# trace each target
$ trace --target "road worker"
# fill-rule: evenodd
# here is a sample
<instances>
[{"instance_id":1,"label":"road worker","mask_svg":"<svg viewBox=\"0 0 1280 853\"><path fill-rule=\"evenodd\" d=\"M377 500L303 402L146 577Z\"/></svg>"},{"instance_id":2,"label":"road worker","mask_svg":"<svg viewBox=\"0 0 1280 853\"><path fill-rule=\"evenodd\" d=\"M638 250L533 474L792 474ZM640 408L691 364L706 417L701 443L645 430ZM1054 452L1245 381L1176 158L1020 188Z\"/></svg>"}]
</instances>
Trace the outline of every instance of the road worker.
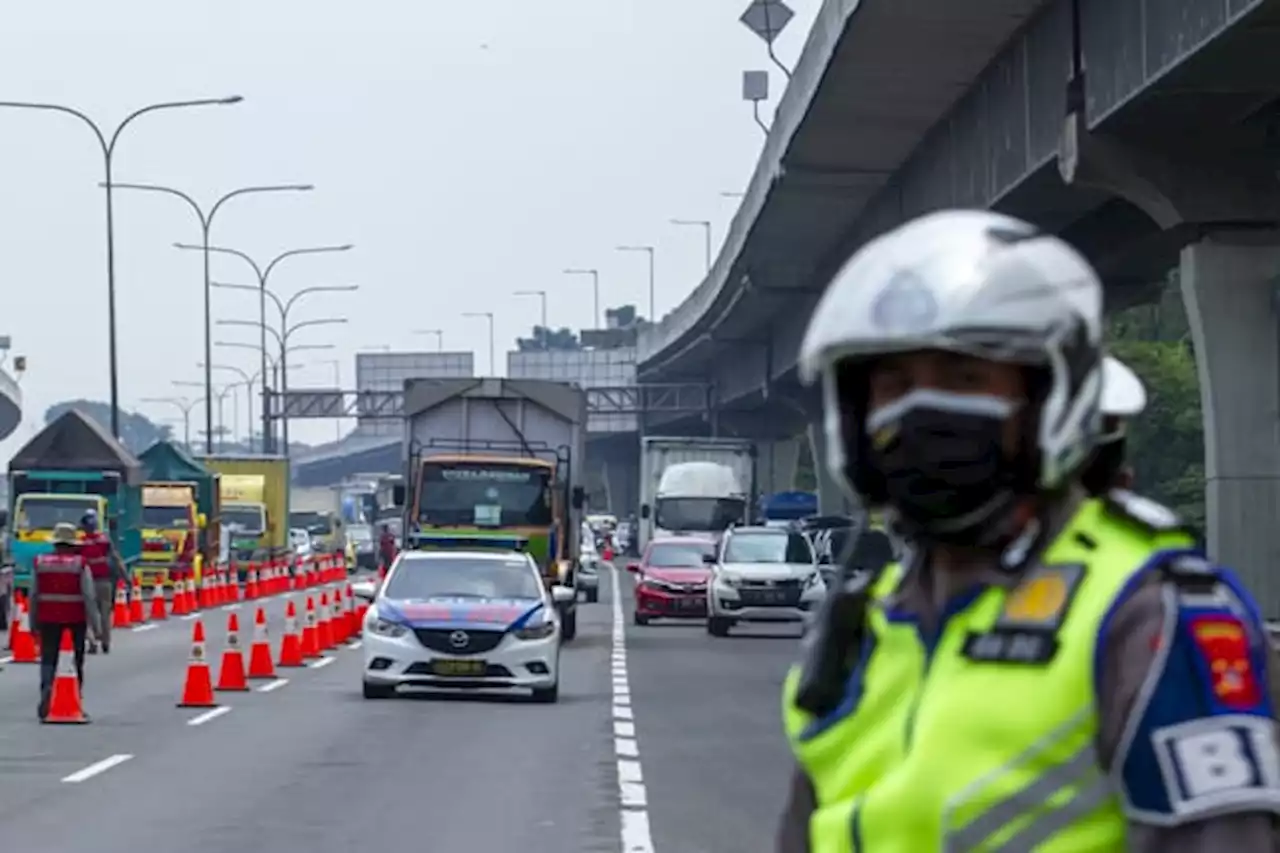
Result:
<instances>
[{"instance_id":1,"label":"road worker","mask_svg":"<svg viewBox=\"0 0 1280 853\"><path fill-rule=\"evenodd\" d=\"M1015 219L982 211L945 211L924 216L870 242L835 275L812 317L799 354L802 379L823 387L829 471L867 508L883 510L907 543L900 562L851 578L827 598L784 689L784 727L797 764L777 843L782 853L936 853L942 851L1205 853L1273 850L1273 818L1280 809L1280 770L1268 643L1256 602L1233 573L1206 560L1171 510L1123 491L1090 498L1080 480L1102 432L1102 284L1090 265L1067 244Z\"/></svg>"},{"instance_id":2,"label":"road worker","mask_svg":"<svg viewBox=\"0 0 1280 853\"><path fill-rule=\"evenodd\" d=\"M123 565L108 533L101 529L97 513L92 509L85 513L80 522L81 538L79 548L94 581L95 602L99 618L94 621L95 628L88 644L88 652L95 655L101 647L103 654L110 653L112 618L112 611L117 583L124 578Z\"/></svg>"},{"instance_id":3,"label":"road worker","mask_svg":"<svg viewBox=\"0 0 1280 853\"><path fill-rule=\"evenodd\" d=\"M36 557L33 566L33 593L31 597L29 617L40 641L40 697L37 716L42 720L46 717L63 634L68 629L71 633L77 675L83 687L85 647L88 629L98 630L99 611L95 605L95 584L86 561L78 546L76 527L63 521L55 526L52 533L53 551Z\"/></svg>"}]
</instances>

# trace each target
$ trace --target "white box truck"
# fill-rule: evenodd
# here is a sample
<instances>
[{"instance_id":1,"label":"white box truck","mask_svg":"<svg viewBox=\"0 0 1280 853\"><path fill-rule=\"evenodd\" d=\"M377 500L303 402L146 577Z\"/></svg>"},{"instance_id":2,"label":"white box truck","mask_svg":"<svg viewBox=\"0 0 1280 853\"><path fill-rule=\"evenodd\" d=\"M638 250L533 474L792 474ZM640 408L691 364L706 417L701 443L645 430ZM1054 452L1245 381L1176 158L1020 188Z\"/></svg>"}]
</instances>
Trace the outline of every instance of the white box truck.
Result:
<instances>
[{"instance_id":1,"label":"white box truck","mask_svg":"<svg viewBox=\"0 0 1280 853\"><path fill-rule=\"evenodd\" d=\"M658 533L706 534L716 535L731 523L746 523L756 489L754 442L744 439L654 436L641 438L640 469L640 496L641 512L639 545L642 550Z\"/></svg>"}]
</instances>

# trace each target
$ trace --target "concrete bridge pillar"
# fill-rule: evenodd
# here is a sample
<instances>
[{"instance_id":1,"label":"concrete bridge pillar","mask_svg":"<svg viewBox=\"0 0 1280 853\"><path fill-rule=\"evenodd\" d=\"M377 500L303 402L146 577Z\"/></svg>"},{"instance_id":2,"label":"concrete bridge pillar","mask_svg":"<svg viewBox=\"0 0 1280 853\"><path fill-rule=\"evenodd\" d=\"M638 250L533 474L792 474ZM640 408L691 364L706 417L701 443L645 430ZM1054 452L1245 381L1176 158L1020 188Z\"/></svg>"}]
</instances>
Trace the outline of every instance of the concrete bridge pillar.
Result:
<instances>
[{"instance_id":1,"label":"concrete bridge pillar","mask_svg":"<svg viewBox=\"0 0 1280 853\"><path fill-rule=\"evenodd\" d=\"M849 502L842 486L830 475L827 462L828 456L828 445L822 421L818 418L807 426L807 436L810 446L813 461L819 507L819 513L823 515L842 514L848 512Z\"/></svg>"},{"instance_id":2,"label":"concrete bridge pillar","mask_svg":"<svg viewBox=\"0 0 1280 853\"><path fill-rule=\"evenodd\" d=\"M757 456L757 486L760 493L767 494L782 491L788 491L794 488L800 455L800 438L792 438L776 441L758 442L756 446Z\"/></svg>"},{"instance_id":3,"label":"concrete bridge pillar","mask_svg":"<svg viewBox=\"0 0 1280 853\"><path fill-rule=\"evenodd\" d=\"M1280 564L1280 439L1277 428L1280 411L1280 339L1277 315L1277 277L1280 273L1280 234L1217 233L1182 250L1180 266L1181 285L1196 352L1204 423L1207 535L1212 558L1238 571L1247 581L1271 618L1280 617L1280 579L1273 569Z\"/></svg>"}]
</instances>

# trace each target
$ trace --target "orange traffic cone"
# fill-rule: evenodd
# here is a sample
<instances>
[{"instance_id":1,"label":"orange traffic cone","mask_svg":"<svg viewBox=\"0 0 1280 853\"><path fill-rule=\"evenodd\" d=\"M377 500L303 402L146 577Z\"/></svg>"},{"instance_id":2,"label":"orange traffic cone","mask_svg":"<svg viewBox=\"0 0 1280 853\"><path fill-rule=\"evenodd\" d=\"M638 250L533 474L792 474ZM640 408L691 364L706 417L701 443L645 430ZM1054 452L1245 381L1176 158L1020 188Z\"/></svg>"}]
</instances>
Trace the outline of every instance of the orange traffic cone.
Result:
<instances>
[{"instance_id":1,"label":"orange traffic cone","mask_svg":"<svg viewBox=\"0 0 1280 853\"><path fill-rule=\"evenodd\" d=\"M245 593L246 600L253 600L259 598L258 573L257 568L251 566L248 572Z\"/></svg>"},{"instance_id":2,"label":"orange traffic cone","mask_svg":"<svg viewBox=\"0 0 1280 853\"><path fill-rule=\"evenodd\" d=\"M174 616L184 616L189 612L186 606L185 591L185 579L181 577L175 577L172 581L173 598L171 611Z\"/></svg>"},{"instance_id":3,"label":"orange traffic cone","mask_svg":"<svg viewBox=\"0 0 1280 853\"><path fill-rule=\"evenodd\" d=\"M142 589L140 583L135 579L132 589L132 595L129 603L130 609L130 621L135 624L143 624L146 620L146 613L143 606L142 595Z\"/></svg>"},{"instance_id":4,"label":"orange traffic cone","mask_svg":"<svg viewBox=\"0 0 1280 853\"><path fill-rule=\"evenodd\" d=\"M335 587L329 610L329 622L332 645L337 646L345 642L347 638L345 632L346 628L341 601L341 589Z\"/></svg>"},{"instance_id":5,"label":"orange traffic cone","mask_svg":"<svg viewBox=\"0 0 1280 853\"><path fill-rule=\"evenodd\" d=\"M219 706L214 696L210 671L206 651L206 641L202 620L196 619L193 629L192 645L183 692L177 707L211 708Z\"/></svg>"},{"instance_id":6,"label":"orange traffic cone","mask_svg":"<svg viewBox=\"0 0 1280 853\"><path fill-rule=\"evenodd\" d=\"M255 615L254 634L253 642L251 647L248 674L248 679L273 679L277 677L272 659L271 650L267 630L267 621L263 607L258 607Z\"/></svg>"},{"instance_id":7,"label":"orange traffic cone","mask_svg":"<svg viewBox=\"0 0 1280 853\"><path fill-rule=\"evenodd\" d=\"M352 584L347 582L344 597L344 603L346 611L345 615L349 640L354 640L359 633L360 628L356 618L356 604Z\"/></svg>"},{"instance_id":8,"label":"orange traffic cone","mask_svg":"<svg viewBox=\"0 0 1280 853\"><path fill-rule=\"evenodd\" d=\"M312 597L308 596L305 603L304 626L302 631L301 648L303 657L309 659L319 657L321 651L318 641L318 634L315 605Z\"/></svg>"},{"instance_id":9,"label":"orange traffic cone","mask_svg":"<svg viewBox=\"0 0 1280 853\"><path fill-rule=\"evenodd\" d=\"M11 650L14 646L15 637L17 632L18 620L21 610L22 599L20 590L16 590L10 597L10 605L11 611L8 615L8 634L6 648Z\"/></svg>"},{"instance_id":10,"label":"orange traffic cone","mask_svg":"<svg viewBox=\"0 0 1280 853\"><path fill-rule=\"evenodd\" d=\"M112 628L126 628L131 627L131 621L127 602L124 582L120 581L117 585L112 620Z\"/></svg>"},{"instance_id":11,"label":"orange traffic cone","mask_svg":"<svg viewBox=\"0 0 1280 853\"><path fill-rule=\"evenodd\" d=\"M244 692L249 690L246 678L246 670L243 650L239 642L238 614L232 612L228 619L226 647L222 656L218 679L215 690Z\"/></svg>"},{"instance_id":12,"label":"orange traffic cone","mask_svg":"<svg viewBox=\"0 0 1280 853\"><path fill-rule=\"evenodd\" d=\"M293 600L289 599L286 604L284 632L279 660L279 667L304 667L302 644L298 629L296 608Z\"/></svg>"},{"instance_id":13,"label":"orange traffic cone","mask_svg":"<svg viewBox=\"0 0 1280 853\"><path fill-rule=\"evenodd\" d=\"M229 603L236 603L241 601L241 591L238 572L234 571L228 575L228 585L227 590Z\"/></svg>"},{"instance_id":14,"label":"orange traffic cone","mask_svg":"<svg viewBox=\"0 0 1280 853\"><path fill-rule=\"evenodd\" d=\"M166 605L163 586L158 580L153 588L150 612L150 619L156 621L162 621L167 619Z\"/></svg>"},{"instance_id":15,"label":"orange traffic cone","mask_svg":"<svg viewBox=\"0 0 1280 853\"><path fill-rule=\"evenodd\" d=\"M195 581L193 576L188 576L184 585L184 589L185 609L188 614L194 612L199 609L199 604L197 599L196 586Z\"/></svg>"},{"instance_id":16,"label":"orange traffic cone","mask_svg":"<svg viewBox=\"0 0 1280 853\"><path fill-rule=\"evenodd\" d=\"M58 654L57 668L51 691L49 703L41 722L51 724L84 724L90 722L84 712L81 697L79 680L74 663L74 654L70 628L64 628Z\"/></svg>"},{"instance_id":17,"label":"orange traffic cone","mask_svg":"<svg viewBox=\"0 0 1280 853\"><path fill-rule=\"evenodd\" d=\"M331 621L331 608L328 593L322 591L321 593L317 616L316 636L319 650L323 652L333 648L335 644Z\"/></svg>"},{"instance_id":18,"label":"orange traffic cone","mask_svg":"<svg viewBox=\"0 0 1280 853\"><path fill-rule=\"evenodd\" d=\"M29 606L25 598L20 602L13 642L11 646L12 656L11 663L20 664L33 664L39 662L39 653L37 637L30 629Z\"/></svg>"}]
</instances>

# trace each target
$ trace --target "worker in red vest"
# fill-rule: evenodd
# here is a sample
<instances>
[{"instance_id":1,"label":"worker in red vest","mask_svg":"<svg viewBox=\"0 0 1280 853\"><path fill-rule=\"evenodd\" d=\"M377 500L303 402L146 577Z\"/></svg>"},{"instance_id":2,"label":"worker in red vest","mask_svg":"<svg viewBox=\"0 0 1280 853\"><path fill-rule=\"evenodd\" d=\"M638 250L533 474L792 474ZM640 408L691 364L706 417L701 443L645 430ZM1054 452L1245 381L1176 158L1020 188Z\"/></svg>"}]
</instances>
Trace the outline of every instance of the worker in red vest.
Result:
<instances>
[{"instance_id":1,"label":"worker in red vest","mask_svg":"<svg viewBox=\"0 0 1280 853\"><path fill-rule=\"evenodd\" d=\"M115 568L123 565L116 553L109 535L101 530L96 511L90 510L81 518L80 529L82 534L79 549L93 579L96 606L99 618L88 647L88 653L96 654L100 647L103 653L109 653L111 641L112 609L114 602L114 591L118 580L122 579L122 574Z\"/></svg>"},{"instance_id":2,"label":"worker in red vest","mask_svg":"<svg viewBox=\"0 0 1280 853\"><path fill-rule=\"evenodd\" d=\"M382 575L388 570L398 554L398 547L395 535L388 524L383 524L381 527L379 545L380 567Z\"/></svg>"},{"instance_id":3,"label":"worker in red vest","mask_svg":"<svg viewBox=\"0 0 1280 853\"><path fill-rule=\"evenodd\" d=\"M86 561L78 546L76 527L64 522L56 525L53 531L53 552L37 556L33 565L33 593L31 597L29 617L41 643L39 716L42 721L46 717L63 634L68 628L71 633L77 674L82 686L85 649L88 629L98 630L99 610L95 604L95 585Z\"/></svg>"}]
</instances>

